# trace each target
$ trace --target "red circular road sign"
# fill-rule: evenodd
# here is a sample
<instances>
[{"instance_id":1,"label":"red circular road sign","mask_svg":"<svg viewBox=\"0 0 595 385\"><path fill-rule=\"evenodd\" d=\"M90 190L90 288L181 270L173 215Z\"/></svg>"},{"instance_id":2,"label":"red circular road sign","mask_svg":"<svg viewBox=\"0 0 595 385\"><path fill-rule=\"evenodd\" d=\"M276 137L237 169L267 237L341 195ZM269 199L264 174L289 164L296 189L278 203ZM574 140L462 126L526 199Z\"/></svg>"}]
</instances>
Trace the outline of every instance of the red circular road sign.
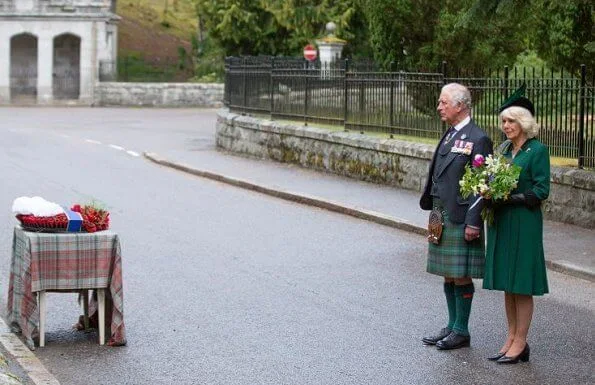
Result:
<instances>
[{"instance_id":1,"label":"red circular road sign","mask_svg":"<svg viewBox=\"0 0 595 385\"><path fill-rule=\"evenodd\" d=\"M308 44L304 47L303 54L305 59L309 61L314 61L317 57L317 52L316 47L310 44Z\"/></svg>"}]
</instances>

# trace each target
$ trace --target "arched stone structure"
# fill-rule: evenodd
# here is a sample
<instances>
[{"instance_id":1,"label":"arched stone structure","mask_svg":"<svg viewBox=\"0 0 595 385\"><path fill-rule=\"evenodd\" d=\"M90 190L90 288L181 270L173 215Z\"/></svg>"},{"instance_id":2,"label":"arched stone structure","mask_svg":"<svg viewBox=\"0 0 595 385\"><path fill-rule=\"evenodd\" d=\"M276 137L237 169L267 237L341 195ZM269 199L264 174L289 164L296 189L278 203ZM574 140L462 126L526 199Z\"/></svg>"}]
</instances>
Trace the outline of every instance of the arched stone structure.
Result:
<instances>
[{"instance_id":1,"label":"arched stone structure","mask_svg":"<svg viewBox=\"0 0 595 385\"><path fill-rule=\"evenodd\" d=\"M0 105L17 102L11 95L24 95L35 96L38 104L62 103L64 99L70 104L92 104L101 61L115 61L117 49L117 23L120 18L112 12L113 0L0 0ZM20 37L13 41L12 36L32 35L36 38L35 49L29 37ZM21 77L23 73L31 74L27 82ZM12 47L20 47L15 51L17 55L12 55ZM32 84L37 84L34 92Z\"/></svg>"},{"instance_id":2,"label":"arched stone structure","mask_svg":"<svg viewBox=\"0 0 595 385\"><path fill-rule=\"evenodd\" d=\"M64 33L53 38L53 55L52 82L53 96L54 100L61 100L65 99L74 100L78 99L80 94L80 64L81 38L71 33Z\"/></svg>"},{"instance_id":3,"label":"arched stone structure","mask_svg":"<svg viewBox=\"0 0 595 385\"><path fill-rule=\"evenodd\" d=\"M21 33L11 37L10 42L10 98L12 102L35 102L37 97L37 82L38 52L38 40L35 35L28 33Z\"/></svg>"}]
</instances>

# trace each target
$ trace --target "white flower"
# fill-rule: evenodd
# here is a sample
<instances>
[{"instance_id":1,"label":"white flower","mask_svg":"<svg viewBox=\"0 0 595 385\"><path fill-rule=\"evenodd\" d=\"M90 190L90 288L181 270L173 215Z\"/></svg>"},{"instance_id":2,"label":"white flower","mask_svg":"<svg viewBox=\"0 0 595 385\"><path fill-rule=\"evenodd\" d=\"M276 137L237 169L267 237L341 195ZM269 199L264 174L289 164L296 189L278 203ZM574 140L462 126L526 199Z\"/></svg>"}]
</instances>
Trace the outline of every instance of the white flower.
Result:
<instances>
[{"instance_id":1,"label":"white flower","mask_svg":"<svg viewBox=\"0 0 595 385\"><path fill-rule=\"evenodd\" d=\"M64 213L63 207L53 202L48 201L41 197L28 197L24 196L15 199L12 206L12 211L16 214L29 215L33 215L41 217L48 217Z\"/></svg>"}]
</instances>

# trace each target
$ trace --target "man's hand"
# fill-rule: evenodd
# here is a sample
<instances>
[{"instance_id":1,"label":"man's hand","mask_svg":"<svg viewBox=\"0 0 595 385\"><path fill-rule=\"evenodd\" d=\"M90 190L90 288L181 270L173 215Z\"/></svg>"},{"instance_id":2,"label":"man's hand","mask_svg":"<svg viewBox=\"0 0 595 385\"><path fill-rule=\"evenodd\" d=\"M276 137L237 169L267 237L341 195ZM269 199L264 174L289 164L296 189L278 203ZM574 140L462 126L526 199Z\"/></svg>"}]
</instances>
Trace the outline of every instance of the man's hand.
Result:
<instances>
[{"instance_id":1,"label":"man's hand","mask_svg":"<svg viewBox=\"0 0 595 385\"><path fill-rule=\"evenodd\" d=\"M481 229L468 226L466 226L465 229L465 240L469 242L479 238L480 236L480 230Z\"/></svg>"}]
</instances>

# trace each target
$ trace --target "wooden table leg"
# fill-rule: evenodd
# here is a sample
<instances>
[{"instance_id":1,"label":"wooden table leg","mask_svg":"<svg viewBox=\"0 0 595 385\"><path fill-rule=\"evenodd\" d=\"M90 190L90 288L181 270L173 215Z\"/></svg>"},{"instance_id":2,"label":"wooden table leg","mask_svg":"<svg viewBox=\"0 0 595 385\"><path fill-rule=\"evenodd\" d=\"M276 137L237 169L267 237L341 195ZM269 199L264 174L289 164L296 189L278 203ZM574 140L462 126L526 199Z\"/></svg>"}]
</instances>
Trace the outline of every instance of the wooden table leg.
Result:
<instances>
[{"instance_id":1,"label":"wooden table leg","mask_svg":"<svg viewBox=\"0 0 595 385\"><path fill-rule=\"evenodd\" d=\"M40 291L38 295L39 295L39 346L44 348L45 344L45 325L46 303L46 291Z\"/></svg>"},{"instance_id":2,"label":"wooden table leg","mask_svg":"<svg viewBox=\"0 0 595 385\"><path fill-rule=\"evenodd\" d=\"M105 289L97 289L98 303L98 312L99 334L99 344L104 346L105 340Z\"/></svg>"}]
</instances>

